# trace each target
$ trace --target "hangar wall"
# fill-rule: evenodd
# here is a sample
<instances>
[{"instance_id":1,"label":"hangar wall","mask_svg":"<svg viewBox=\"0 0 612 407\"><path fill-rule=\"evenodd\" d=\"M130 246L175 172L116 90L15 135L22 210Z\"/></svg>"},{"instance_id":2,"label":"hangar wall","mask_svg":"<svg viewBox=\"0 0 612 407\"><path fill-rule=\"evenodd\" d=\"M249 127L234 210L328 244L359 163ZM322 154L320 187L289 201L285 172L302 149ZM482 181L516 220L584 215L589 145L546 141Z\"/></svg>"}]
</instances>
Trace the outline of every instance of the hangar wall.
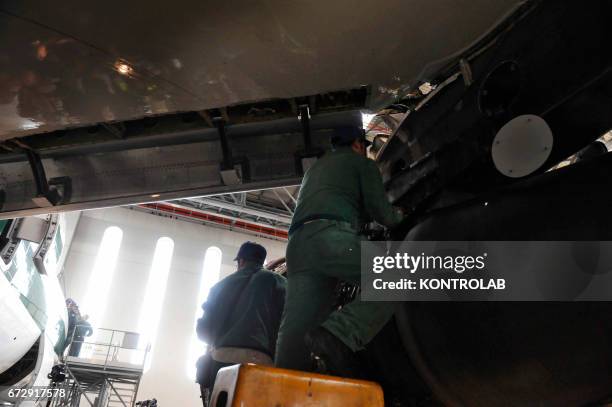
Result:
<instances>
[{"instance_id":1,"label":"hangar wall","mask_svg":"<svg viewBox=\"0 0 612 407\"><path fill-rule=\"evenodd\" d=\"M247 240L256 241L264 245L268 251L268 260L284 256L286 243L139 212L124 208L114 208L102 210L84 211L81 217L64 268L65 295L74 299L80 304L84 303L89 279L104 231L111 226L119 226L124 233L105 311L101 321L103 327L136 332L142 302L157 239L166 236L174 240L174 249L158 331L152 356L152 364L141 383L138 399L157 398L161 406L199 406L199 390L187 372L188 363L196 363L189 360L189 345L192 338L194 316L206 248L214 245L222 250L221 279L235 270L233 259L241 243ZM88 313L88 309L81 309L82 313Z\"/></svg>"}]
</instances>

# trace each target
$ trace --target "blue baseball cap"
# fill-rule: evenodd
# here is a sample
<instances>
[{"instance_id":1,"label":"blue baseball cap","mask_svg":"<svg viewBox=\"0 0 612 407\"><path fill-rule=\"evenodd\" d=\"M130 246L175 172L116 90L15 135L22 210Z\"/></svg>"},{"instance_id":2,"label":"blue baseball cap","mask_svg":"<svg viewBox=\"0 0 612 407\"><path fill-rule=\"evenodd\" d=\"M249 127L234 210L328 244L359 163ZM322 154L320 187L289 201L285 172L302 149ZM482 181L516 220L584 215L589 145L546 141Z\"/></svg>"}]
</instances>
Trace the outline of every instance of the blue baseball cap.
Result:
<instances>
[{"instance_id":1,"label":"blue baseball cap","mask_svg":"<svg viewBox=\"0 0 612 407\"><path fill-rule=\"evenodd\" d=\"M259 263L263 263L266 259L267 253L266 249L261 245L257 243L248 241L242 244L234 260L236 261L240 259L251 261L255 261Z\"/></svg>"}]
</instances>

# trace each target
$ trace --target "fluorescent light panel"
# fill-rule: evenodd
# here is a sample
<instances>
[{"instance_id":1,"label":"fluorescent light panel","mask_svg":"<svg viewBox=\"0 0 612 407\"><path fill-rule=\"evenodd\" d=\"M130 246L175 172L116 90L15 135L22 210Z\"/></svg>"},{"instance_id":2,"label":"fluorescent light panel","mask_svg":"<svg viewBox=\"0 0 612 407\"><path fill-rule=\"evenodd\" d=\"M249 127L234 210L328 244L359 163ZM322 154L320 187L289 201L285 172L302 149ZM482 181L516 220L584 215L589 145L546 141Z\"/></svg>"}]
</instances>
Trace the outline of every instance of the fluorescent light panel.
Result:
<instances>
[{"instance_id":1,"label":"fluorescent light panel","mask_svg":"<svg viewBox=\"0 0 612 407\"><path fill-rule=\"evenodd\" d=\"M195 332L195 328L197 321L203 314L201 307L206 300L208 296L210 289L219 281L222 257L222 252L218 247L212 246L207 249L205 255L201 279L194 316L193 332L189 346L189 351L187 363L187 374L190 379L194 379L196 371L195 364L199 356L205 353L206 345L204 342L200 341Z\"/></svg>"},{"instance_id":2,"label":"fluorescent light panel","mask_svg":"<svg viewBox=\"0 0 612 407\"><path fill-rule=\"evenodd\" d=\"M106 307L108 295L113 277L115 272L118 255L123 235L122 230L116 226L111 226L106 229L103 235L101 243L98 250L93 269L89 278L88 287L81 307L82 313L89 315L89 321L94 328L100 327ZM89 358L93 352L93 347L84 345L80 357ZM95 329L92 338L85 341L96 342L97 330Z\"/></svg>"},{"instance_id":3,"label":"fluorescent light panel","mask_svg":"<svg viewBox=\"0 0 612 407\"><path fill-rule=\"evenodd\" d=\"M154 342L156 338L163 305L174 246L173 239L166 237L161 237L157 242L155 250L143 301L140 312L138 327L139 338L138 349L146 350L147 345L150 345L149 353L144 368L145 372L150 368L152 360ZM133 358L133 363L142 363L142 358L145 352L135 352Z\"/></svg>"}]
</instances>

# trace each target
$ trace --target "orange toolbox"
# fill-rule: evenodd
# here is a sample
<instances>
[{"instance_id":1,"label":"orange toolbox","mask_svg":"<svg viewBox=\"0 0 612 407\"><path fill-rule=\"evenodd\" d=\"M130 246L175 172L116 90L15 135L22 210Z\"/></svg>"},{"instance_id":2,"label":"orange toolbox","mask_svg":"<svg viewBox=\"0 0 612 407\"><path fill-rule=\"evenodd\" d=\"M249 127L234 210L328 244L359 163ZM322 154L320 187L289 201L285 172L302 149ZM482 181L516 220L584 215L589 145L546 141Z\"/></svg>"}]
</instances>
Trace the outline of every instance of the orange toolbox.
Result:
<instances>
[{"instance_id":1,"label":"orange toolbox","mask_svg":"<svg viewBox=\"0 0 612 407\"><path fill-rule=\"evenodd\" d=\"M384 401L382 389L378 384L367 381L348 379L311 373L250 364L242 364L219 369L211 397L210 407L384 407Z\"/></svg>"}]
</instances>

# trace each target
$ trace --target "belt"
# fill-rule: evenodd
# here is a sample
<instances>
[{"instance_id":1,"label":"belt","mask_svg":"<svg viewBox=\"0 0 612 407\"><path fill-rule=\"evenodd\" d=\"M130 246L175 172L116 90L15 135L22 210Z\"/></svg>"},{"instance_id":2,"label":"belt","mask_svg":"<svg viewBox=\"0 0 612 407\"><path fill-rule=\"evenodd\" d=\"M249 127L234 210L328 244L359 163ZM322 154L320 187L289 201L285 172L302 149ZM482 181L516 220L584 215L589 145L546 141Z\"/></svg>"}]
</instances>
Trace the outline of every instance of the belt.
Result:
<instances>
[{"instance_id":1,"label":"belt","mask_svg":"<svg viewBox=\"0 0 612 407\"><path fill-rule=\"evenodd\" d=\"M324 214L317 214L308 216L301 220L296 223L292 224L288 232L288 235L291 235L303 226L308 223L318 221L335 221L343 223L352 228L357 229L352 223L341 217L336 215Z\"/></svg>"},{"instance_id":2,"label":"belt","mask_svg":"<svg viewBox=\"0 0 612 407\"><path fill-rule=\"evenodd\" d=\"M228 347L222 347L212 350L211 356L215 361L223 363L252 363L260 365L266 365L271 366L274 364L272 358L268 355L266 353L251 349L246 348Z\"/></svg>"}]
</instances>

